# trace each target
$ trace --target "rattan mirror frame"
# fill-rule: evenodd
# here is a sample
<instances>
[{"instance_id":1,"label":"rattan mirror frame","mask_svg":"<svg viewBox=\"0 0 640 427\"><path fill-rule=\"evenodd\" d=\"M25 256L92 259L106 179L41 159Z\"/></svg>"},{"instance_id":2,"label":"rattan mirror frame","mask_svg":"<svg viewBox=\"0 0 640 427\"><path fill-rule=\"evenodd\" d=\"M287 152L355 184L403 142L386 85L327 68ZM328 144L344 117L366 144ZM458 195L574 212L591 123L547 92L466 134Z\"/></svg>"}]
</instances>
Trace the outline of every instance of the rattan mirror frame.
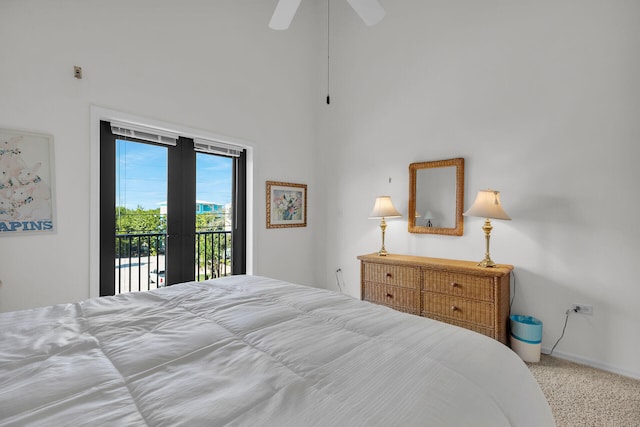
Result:
<instances>
[{"instance_id":1,"label":"rattan mirror frame","mask_svg":"<svg viewBox=\"0 0 640 427\"><path fill-rule=\"evenodd\" d=\"M415 163L409 164L409 190L408 231L411 233L448 235L455 236L463 236L463 220L464 184L464 158L454 158L442 160ZM455 189L455 200L456 204L455 213L455 226L451 228L432 227L420 226L416 224L416 219L415 214L409 214L416 211L416 194L417 172L422 169L437 168L443 167L456 167L455 174L456 178Z\"/></svg>"}]
</instances>

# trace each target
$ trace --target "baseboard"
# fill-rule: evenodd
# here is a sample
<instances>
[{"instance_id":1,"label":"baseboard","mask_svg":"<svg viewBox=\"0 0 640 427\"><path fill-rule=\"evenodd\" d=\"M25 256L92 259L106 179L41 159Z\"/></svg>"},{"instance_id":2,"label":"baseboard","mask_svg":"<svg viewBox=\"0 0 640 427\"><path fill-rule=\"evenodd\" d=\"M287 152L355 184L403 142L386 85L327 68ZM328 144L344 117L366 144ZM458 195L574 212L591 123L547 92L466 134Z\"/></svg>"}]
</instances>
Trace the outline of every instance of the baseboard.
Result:
<instances>
[{"instance_id":1,"label":"baseboard","mask_svg":"<svg viewBox=\"0 0 640 427\"><path fill-rule=\"evenodd\" d=\"M598 362L576 355L559 351L554 351L552 356L562 359L581 364L605 371L640 380L640 372L635 372L617 367L604 363ZM550 348L542 347L542 354L548 354L551 350Z\"/></svg>"}]
</instances>

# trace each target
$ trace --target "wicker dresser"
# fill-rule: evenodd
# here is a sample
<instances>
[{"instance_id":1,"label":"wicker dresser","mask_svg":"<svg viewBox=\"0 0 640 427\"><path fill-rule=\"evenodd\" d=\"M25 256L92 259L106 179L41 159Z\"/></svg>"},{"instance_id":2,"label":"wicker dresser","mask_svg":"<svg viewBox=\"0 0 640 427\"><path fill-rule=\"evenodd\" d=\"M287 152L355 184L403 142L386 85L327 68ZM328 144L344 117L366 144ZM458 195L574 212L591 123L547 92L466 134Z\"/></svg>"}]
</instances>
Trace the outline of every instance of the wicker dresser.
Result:
<instances>
[{"instance_id":1,"label":"wicker dresser","mask_svg":"<svg viewBox=\"0 0 640 427\"><path fill-rule=\"evenodd\" d=\"M361 296L363 300L385 305L400 311L431 318L479 332L507 344L508 334L507 329L509 313L510 276L513 266L503 264L493 268L479 268L475 262L400 255L379 256L375 254L358 256L361 261Z\"/></svg>"}]
</instances>

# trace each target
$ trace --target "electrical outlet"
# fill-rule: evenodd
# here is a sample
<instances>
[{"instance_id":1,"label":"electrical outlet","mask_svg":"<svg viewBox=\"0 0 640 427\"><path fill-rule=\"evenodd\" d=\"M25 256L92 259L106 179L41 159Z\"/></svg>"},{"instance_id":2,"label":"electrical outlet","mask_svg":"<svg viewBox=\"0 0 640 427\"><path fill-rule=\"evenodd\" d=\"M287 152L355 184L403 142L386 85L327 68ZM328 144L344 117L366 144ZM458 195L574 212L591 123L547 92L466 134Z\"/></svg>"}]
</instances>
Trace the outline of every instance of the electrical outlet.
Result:
<instances>
[{"instance_id":1,"label":"electrical outlet","mask_svg":"<svg viewBox=\"0 0 640 427\"><path fill-rule=\"evenodd\" d=\"M575 304L575 303L571 305L571 310L577 313L582 314L592 315L593 313L593 306L584 304Z\"/></svg>"}]
</instances>

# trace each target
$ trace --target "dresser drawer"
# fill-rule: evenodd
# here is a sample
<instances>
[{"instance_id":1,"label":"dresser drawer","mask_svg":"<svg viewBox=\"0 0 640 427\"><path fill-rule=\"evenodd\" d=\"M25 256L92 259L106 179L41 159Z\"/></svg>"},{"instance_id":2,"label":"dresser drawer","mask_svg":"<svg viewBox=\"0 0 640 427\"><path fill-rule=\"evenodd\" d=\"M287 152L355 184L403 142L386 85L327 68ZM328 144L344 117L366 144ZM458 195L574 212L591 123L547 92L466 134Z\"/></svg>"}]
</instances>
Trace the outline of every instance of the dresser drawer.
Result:
<instances>
[{"instance_id":1,"label":"dresser drawer","mask_svg":"<svg viewBox=\"0 0 640 427\"><path fill-rule=\"evenodd\" d=\"M368 301L388 306L397 309L401 311L419 315L420 313L420 290L369 282L364 282L362 299Z\"/></svg>"},{"instance_id":2,"label":"dresser drawer","mask_svg":"<svg viewBox=\"0 0 640 427\"><path fill-rule=\"evenodd\" d=\"M491 328L495 327L494 315L495 316L494 304L482 301L463 298L431 292L423 292L422 296L424 310L427 317L437 316L475 324L482 326Z\"/></svg>"},{"instance_id":3,"label":"dresser drawer","mask_svg":"<svg viewBox=\"0 0 640 427\"><path fill-rule=\"evenodd\" d=\"M427 270L425 273L425 290L433 292L485 301L494 302L495 298L494 277L478 276L434 270Z\"/></svg>"},{"instance_id":4,"label":"dresser drawer","mask_svg":"<svg viewBox=\"0 0 640 427\"><path fill-rule=\"evenodd\" d=\"M363 280L367 282L374 282L382 284L398 286L420 290L420 269L415 267L411 267L373 263L363 263Z\"/></svg>"}]
</instances>

